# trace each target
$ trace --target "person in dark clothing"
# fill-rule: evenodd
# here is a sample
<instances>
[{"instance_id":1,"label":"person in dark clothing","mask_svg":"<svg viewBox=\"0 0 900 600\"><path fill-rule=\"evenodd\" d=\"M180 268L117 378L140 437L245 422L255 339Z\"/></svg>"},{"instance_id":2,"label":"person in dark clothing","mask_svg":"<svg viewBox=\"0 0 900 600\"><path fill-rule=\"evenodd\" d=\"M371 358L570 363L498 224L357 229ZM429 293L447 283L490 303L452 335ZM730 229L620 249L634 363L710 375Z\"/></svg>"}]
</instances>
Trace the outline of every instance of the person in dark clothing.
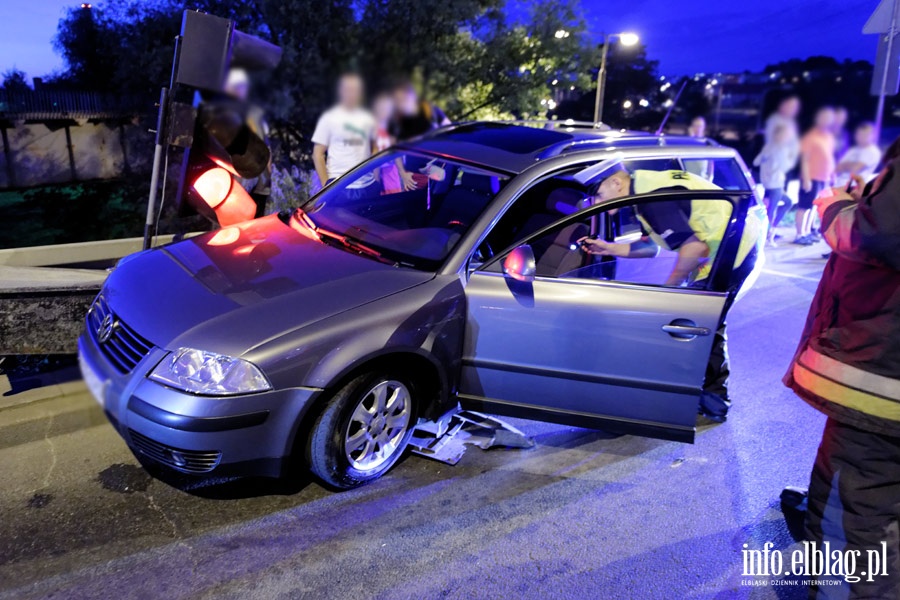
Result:
<instances>
[{"instance_id":1,"label":"person in dark clothing","mask_svg":"<svg viewBox=\"0 0 900 600\"><path fill-rule=\"evenodd\" d=\"M864 190L865 181L856 176L856 191L837 190L834 195L816 200L825 239L833 250L812 303L804 332L784 382L804 400L828 416L810 480L804 526L806 541L860 554L864 562L868 551L879 551L886 543L884 571L849 583L838 576L836 586L810 587L810 598L826 598L826 593L853 598L900 598L900 160L895 157ZM801 504L802 490L787 487L781 496L786 517Z\"/></svg>"},{"instance_id":2,"label":"person in dark clothing","mask_svg":"<svg viewBox=\"0 0 900 600\"><path fill-rule=\"evenodd\" d=\"M405 140L422 135L431 130L451 124L450 120L440 108L429 102L421 99L414 85L409 82L403 82L394 89L394 98L396 113L391 134L398 140Z\"/></svg>"},{"instance_id":3,"label":"person in dark clothing","mask_svg":"<svg viewBox=\"0 0 900 600\"><path fill-rule=\"evenodd\" d=\"M389 129L389 133L396 141L402 141L417 137L435 129L451 124L450 120L440 108L429 102L420 99L418 92L413 84L408 81L404 81L393 87L393 98L395 109L395 114ZM403 189L409 191L417 188L416 174L424 168L428 162L425 158L418 159L408 155L402 162L398 158L397 166Z\"/></svg>"}]
</instances>

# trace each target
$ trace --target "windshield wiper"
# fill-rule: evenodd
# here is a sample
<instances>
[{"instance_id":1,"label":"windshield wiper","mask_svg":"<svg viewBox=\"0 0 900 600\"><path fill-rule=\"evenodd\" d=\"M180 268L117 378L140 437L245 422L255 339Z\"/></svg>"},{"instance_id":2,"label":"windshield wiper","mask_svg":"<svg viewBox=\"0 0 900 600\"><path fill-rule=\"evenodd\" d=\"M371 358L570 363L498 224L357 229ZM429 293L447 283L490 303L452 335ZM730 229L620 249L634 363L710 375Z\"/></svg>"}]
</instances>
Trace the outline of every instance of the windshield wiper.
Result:
<instances>
[{"instance_id":1,"label":"windshield wiper","mask_svg":"<svg viewBox=\"0 0 900 600\"><path fill-rule=\"evenodd\" d=\"M296 220L315 234L318 239L324 243L329 243L334 246L377 260L380 262L398 267L399 263L386 257L379 251L365 244L357 238L350 236L337 233L323 228L317 225L303 210L298 208L295 213Z\"/></svg>"},{"instance_id":2,"label":"windshield wiper","mask_svg":"<svg viewBox=\"0 0 900 600\"><path fill-rule=\"evenodd\" d=\"M366 245L356 238L349 236L343 235L317 227L316 231L323 241L328 240L339 243L343 248L364 256L372 258L386 264L397 266L397 262L386 257L379 251Z\"/></svg>"}]
</instances>

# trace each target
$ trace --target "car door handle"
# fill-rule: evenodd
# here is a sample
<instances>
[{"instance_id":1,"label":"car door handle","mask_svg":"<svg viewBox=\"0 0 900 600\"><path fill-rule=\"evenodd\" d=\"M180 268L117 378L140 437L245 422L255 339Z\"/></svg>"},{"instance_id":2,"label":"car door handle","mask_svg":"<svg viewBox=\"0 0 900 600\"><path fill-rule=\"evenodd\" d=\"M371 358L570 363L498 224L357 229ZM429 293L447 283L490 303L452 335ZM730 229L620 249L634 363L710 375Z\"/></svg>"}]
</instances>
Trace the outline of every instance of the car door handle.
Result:
<instances>
[{"instance_id":1,"label":"car door handle","mask_svg":"<svg viewBox=\"0 0 900 600\"><path fill-rule=\"evenodd\" d=\"M692 339L698 336L708 336L712 333L709 328L697 326L692 321L685 319L676 319L670 323L662 326L662 330L670 335L679 339Z\"/></svg>"}]
</instances>

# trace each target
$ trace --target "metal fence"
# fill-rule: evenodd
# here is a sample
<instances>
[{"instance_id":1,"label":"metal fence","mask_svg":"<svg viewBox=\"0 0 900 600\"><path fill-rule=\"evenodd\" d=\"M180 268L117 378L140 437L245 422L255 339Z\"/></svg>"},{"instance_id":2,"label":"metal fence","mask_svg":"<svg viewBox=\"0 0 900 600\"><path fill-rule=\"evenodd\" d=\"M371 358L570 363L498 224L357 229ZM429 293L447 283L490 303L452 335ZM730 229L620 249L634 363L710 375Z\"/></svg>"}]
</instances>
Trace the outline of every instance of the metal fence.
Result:
<instances>
[{"instance_id":1,"label":"metal fence","mask_svg":"<svg viewBox=\"0 0 900 600\"><path fill-rule=\"evenodd\" d=\"M0 118L11 120L93 119L114 118L143 114L154 110L153 105L144 98L125 97L109 94L90 92L32 91L0 91Z\"/></svg>"}]
</instances>

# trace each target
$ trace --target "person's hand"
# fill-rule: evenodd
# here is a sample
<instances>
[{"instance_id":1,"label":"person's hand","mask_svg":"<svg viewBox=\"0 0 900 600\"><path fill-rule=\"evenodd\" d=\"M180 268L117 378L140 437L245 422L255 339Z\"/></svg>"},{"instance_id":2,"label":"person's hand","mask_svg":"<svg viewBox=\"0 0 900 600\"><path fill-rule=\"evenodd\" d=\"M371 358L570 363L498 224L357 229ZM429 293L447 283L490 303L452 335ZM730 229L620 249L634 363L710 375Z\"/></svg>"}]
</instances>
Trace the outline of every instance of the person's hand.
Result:
<instances>
[{"instance_id":1,"label":"person's hand","mask_svg":"<svg viewBox=\"0 0 900 600\"><path fill-rule=\"evenodd\" d=\"M802 188L803 191L809 193L812 189L812 181L807 179L808 180L803 180L801 184Z\"/></svg>"},{"instance_id":2,"label":"person's hand","mask_svg":"<svg viewBox=\"0 0 900 600\"><path fill-rule=\"evenodd\" d=\"M597 239L586 236L578 240L580 248L585 252L592 255L603 256L616 256L623 257L627 255L627 249L628 245L608 242L600 239Z\"/></svg>"},{"instance_id":3,"label":"person's hand","mask_svg":"<svg viewBox=\"0 0 900 600\"><path fill-rule=\"evenodd\" d=\"M850 190L849 194L854 200L858 202L862 199L865 188L867 184L864 178L858 174L855 174L851 176L853 182L853 186Z\"/></svg>"},{"instance_id":4,"label":"person's hand","mask_svg":"<svg viewBox=\"0 0 900 600\"><path fill-rule=\"evenodd\" d=\"M820 220L824 218L824 214L829 207L836 202L840 201L853 200L853 196L847 192L846 188L832 188L823 190L813 202L814 207L817 211Z\"/></svg>"},{"instance_id":5,"label":"person's hand","mask_svg":"<svg viewBox=\"0 0 900 600\"><path fill-rule=\"evenodd\" d=\"M403 170L400 174L403 186L403 191L411 191L417 189L417 184L412 173Z\"/></svg>"}]
</instances>

